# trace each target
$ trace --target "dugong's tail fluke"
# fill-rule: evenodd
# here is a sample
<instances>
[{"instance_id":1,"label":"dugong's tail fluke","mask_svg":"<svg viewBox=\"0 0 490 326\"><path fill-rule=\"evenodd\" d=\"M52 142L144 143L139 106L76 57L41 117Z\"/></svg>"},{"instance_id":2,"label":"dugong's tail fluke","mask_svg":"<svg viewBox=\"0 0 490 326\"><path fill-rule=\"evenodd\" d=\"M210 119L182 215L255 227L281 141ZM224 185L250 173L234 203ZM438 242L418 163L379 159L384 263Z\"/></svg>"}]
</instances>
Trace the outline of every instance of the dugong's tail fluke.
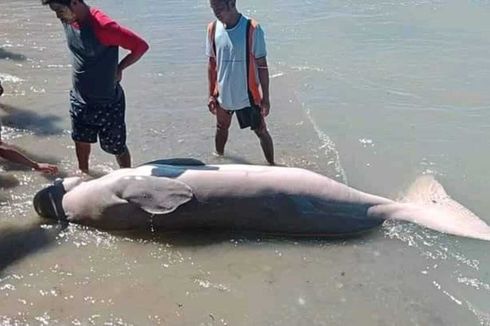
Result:
<instances>
[{"instance_id":1,"label":"dugong's tail fluke","mask_svg":"<svg viewBox=\"0 0 490 326\"><path fill-rule=\"evenodd\" d=\"M431 176L424 176L418 178L411 186L402 200L398 203L384 204L371 207L368 211L368 215L379 217L386 219L392 219L408 221L445 233L490 241L490 226L483 221L469 210L449 197L442 186Z\"/></svg>"}]
</instances>

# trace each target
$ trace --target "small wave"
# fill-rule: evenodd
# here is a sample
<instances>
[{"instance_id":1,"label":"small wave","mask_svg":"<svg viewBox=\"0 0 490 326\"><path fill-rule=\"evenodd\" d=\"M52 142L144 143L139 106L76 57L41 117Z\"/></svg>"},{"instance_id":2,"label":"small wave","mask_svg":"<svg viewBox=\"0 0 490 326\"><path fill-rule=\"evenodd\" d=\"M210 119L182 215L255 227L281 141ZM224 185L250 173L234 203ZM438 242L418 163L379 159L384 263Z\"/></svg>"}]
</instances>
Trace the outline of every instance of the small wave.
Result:
<instances>
[{"instance_id":1,"label":"small wave","mask_svg":"<svg viewBox=\"0 0 490 326\"><path fill-rule=\"evenodd\" d=\"M399 90L393 89L390 89L386 90L388 94L391 94L402 97L408 97L416 99L422 99L421 97L415 94Z\"/></svg>"},{"instance_id":2,"label":"small wave","mask_svg":"<svg viewBox=\"0 0 490 326\"><path fill-rule=\"evenodd\" d=\"M306 108L306 114L314 129L322 143L320 149L324 150L325 155L327 159L333 158L327 162L327 166L333 166L336 173L336 177L340 178L344 184L347 184L348 182L346 173L341 164L339 152L337 150L335 144L327 134L321 129L313 118L310 109Z\"/></svg>"},{"instance_id":3,"label":"small wave","mask_svg":"<svg viewBox=\"0 0 490 326\"><path fill-rule=\"evenodd\" d=\"M302 66L293 66L289 67L293 70L300 71L308 71L321 72L325 72L325 69L323 68L318 67Z\"/></svg>"},{"instance_id":4,"label":"small wave","mask_svg":"<svg viewBox=\"0 0 490 326\"><path fill-rule=\"evenodd\" d=\"M454 302L459 305L462 305L463 303L462 301L458 299L453 295L448 292L449 291L444 290L440 284L438 282L434 281L433 280L433 285L439 290L447 296Z\"/></svg>"},{"instance_id":5,"label":"small wave","mask_svg":"<svg viewBox=\"0 0 490 326\"><path fill-rule=\"evenodd\" d=\"M31 134L33 133L23 129L13 128L6 126L2 126L1 135L4 141L5 139L6 141L20 138L26 135L33 135Z\"/></svg>"},{"instance_id":6,"label":"small wave","mask_svg":"<svg viewBox=\"0 0 490 326\"><path fill-rule=\"evenodd\" d=\"M485 312L483 312L473 306L470 302L466 301L466 304L468 308L477 318L480 324L481 325L486 326L490 326L490 314Z\"/></svg>"},{"instance_id":7,"label":"small wave","mask_svg":"<svg viewBox=\"0 0 490 326\"><path fill-rule=\"evenodd\" d=\"M8 326L21 325L25 323L25 320L16 319L15 317L9 317L4 315L0 315L0 324L6 326Z\"/></svg>"},{"instance_id":8,"label":"small wave","mask_svg":"<svg viewBox=\"0 0 490 326\"><path fill-rule=\"evenodd\" d=\"M205 288L213 288L218 290L222 292L231 292L231 289L226 286L222 284L215 284L207 280L204 280L197 278L195 280L194 278L194 283L198 284L200 287Z\"/></svg>"},{"instance_id":9,"label":"small wave","mask_svg":"<svg viewBox=\"0 0 490 326\"><path fill-rule=\"evenodd\" d=\"M461 266L463 265L475 271L480 271L480 260L468 258L464 254L444 245L441 241L445 236L443 235L434 235L431 230L421 229L415 225L391 221L386 221L383 225L386 235L391 238L400 240L409 246L415 248L420 251L422 256L436 262L433 266L434 270L438 268L439 262L451 260ZM440 282L433 280L432 283L436 289L444 294L453 302L461 306L466 306L469 311L476 317L481 325L490 326L490 314L479 310L466 298L458 298L447 290L443 288ZM490 284L484 282L476 278L465 277L463 274L459 273L457 280L458 283L468 286L480 291L490 291ZM421 271L424 275L429 275L429 269Z\"/></svg>"},{"instance_id":10,"label":"small wave","mask_svg":"<svg viewBox=\"0 0 490 326\"><path fill-rule=\"evenodd\" d=\"M269 77L272 79L278 78L284 76L284 73L283 72L280 72L273 74Z\"/></svg>"},{"instance_id":11,"label":"small wave","mask_svg":"<svg viewBox=\"0 0 490 326\"><path fill-rule=\"evenodd\" d=\"M486 326L490 326L490 314L489 314L478 309L470 302L467 300L462 301L457 298L452 294L442 288L442 287L438 282L434 281L433 280L433 285L444 294L449 297L452 301L458 305L462 306L465 304L470 312L474 314L474 315L478 320L480 324L481 325Z\"/></svg>"},{"instance_id":12,"label":"small wave","mask_svg":"<svg viewBox=\"0 0 490 326\"><path fill-rule=\"evenodd\" d=\"M46 93L46 90L43 88L37 88L33 86L31 86L30 89L33 93Z\"/></svg>"},{"instance_id":13,"label":"small wave","mask_svg":"<svg viewBox=\"0 0 490 326\"><path fill-rule=\"evenodd\" d=\"M24 79L19 78L19 77L8 74L2 73L0 73L0 81L2 82L19 83L24 81Z\"/></svg>"},{"instance_id":14,"label":"small wave","mask_svg":"<svg viewBox=\"0 0 490 326\"><path fill-rule=\"evenodd\" d=\"M83 226L70 224L68 227L58 234L57 239L58 244L64 243L68 243L73 245L77 248L81 248L90 245L94 245L97 247L106 249L113 250L117 248L116 242L117 238L116 236L106 232L95 229L91 229Z\"/></svg>"},{"instance_id":15,"label":"small wave","mask_svg":"<svg viewBox=\"0 0 490 326\"><path fill-rule=\"evenodd\" d=\"M47 67L50 68L70 68L73 66L70 64L65 64L67 65L59 64L48 64Z\"/></svg>"},{"instance_id":16,"label":"small wave","mask_svg":"<svg viewBox=\"0 0 490 326\"><path fill-rule=\"evenodd\" d=\"M478 290L483 289L490 291L490 284L486 283L483 282L475 278L471 278L465 277L461 275L461 276L458 277L458 282L465 285L472 287Z\"/></svg>"},{"instance_id":17,"label":"small wave","mask_svg":"<svg viewBox=\"0 0 490 326\"><path fill-rule=\"evenodd\" d=\"M363 146L364 147L374 147L375 145L372 139L362 138L363 139L359 139L359 141Z\"/></svg>"}]
</instances>

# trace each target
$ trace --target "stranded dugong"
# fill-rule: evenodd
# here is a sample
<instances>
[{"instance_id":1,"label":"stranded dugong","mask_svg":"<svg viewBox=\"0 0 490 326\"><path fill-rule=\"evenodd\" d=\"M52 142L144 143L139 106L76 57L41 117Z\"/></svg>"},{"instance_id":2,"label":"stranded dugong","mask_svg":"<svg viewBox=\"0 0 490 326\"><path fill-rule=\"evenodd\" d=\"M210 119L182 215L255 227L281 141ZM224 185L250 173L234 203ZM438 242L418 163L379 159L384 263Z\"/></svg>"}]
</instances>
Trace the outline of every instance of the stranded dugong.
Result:
<instances>
[{"instance_id":1,"label":"stranded dugong","mask_svg":"<svg viewBox=\"0 0 490 326\"><path fill-rule=\"evenodd\" d=\"M356 190L322 175L300 168L242 165L208 165L192 159L174 159L151 162L135 168L117 170L98 179L84 182L79 178L66 178L38 192L34 199L34 208L40 216L64 220L103 229L115 230L148 228L166 230L210 229L236 231L245 231L300 236L345 236L359 233L377 227L388 219L409 221L445 233L490 241L490 227L475 215L449 197L439 183L430 176L421 177L413 184L405 199L399 202Z\"/></svg>"}]
</instances>

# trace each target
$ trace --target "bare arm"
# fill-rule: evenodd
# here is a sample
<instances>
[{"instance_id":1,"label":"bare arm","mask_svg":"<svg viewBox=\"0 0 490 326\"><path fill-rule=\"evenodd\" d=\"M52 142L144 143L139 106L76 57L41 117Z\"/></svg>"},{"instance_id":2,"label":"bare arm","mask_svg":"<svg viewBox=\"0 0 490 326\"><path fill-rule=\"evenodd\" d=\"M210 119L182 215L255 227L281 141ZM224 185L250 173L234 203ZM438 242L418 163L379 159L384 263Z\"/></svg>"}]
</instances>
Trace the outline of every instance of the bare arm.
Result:
<instances>
[{"instance_id":1,"label":"bare arm","mask_svg":"<svg viewBox=\"0 0 490 326\"><path fill-rule=\"evenodd\" d=\"M208 107L211 113L215 114L216 113L216 109L217 101L215 92L217 80L217 67L215 58L211 57L209 57L208 64L208 96L209 94L208 103Z\"/></svg>"},{"instance_id":2,"label":"bare arm","mask_svg":"<svg viewBox=\"0 0 490 326\"><path fill-rule=\"evenodd\" d=\"M0 157L12 162L20 164L31 168L38 171L51 174L55 174L58 172L58 168L54 165L49 164L45 163L39 163L29 158L20 152L15 148L0 141Z\"/></svg>"},{"instance_id":3,"label":"bare arm","mask_svg":"<svg viewBox=\"0 0 490 326\"><path fill-rule=\"evenodd\" d=\"M118 76L119 82L122 78L122 71L135 63L146 53L149 48L148 44L146 42L142 42L137 49L131 52L124 58L121 61L118 66Z\"/></svg>"},{"instance_id":4,"label":"bare arm","mask_svg":"<svg viewBox=\"0 0 490 326\"><path fill-rule=\"evenodd\" d=\"M130 53L123 58L118 65L117 72L117 79L119 82L122 78L122 71L135 63L148 51L149 47L148 43L142 38L131 30L121 26L115 22L111 22L98 28L96 33L101 43L107 46L118 46L130 51Z\"/></svg>"},{"instance_id":5,"label":"bare arm","mask_svg":"<svg viewBox=\"0 0 490 326\"><path fill-rule=\"evenodd\" d=\"M270 109L270 105L269 82L270 84L269 78L269 74L267 62L266 57L263 57L255 60L258 71L259 80L262 91L262 96L263 96L261 104L261 111L263 116L268 116Z\"/></svg>"}]
</instances>

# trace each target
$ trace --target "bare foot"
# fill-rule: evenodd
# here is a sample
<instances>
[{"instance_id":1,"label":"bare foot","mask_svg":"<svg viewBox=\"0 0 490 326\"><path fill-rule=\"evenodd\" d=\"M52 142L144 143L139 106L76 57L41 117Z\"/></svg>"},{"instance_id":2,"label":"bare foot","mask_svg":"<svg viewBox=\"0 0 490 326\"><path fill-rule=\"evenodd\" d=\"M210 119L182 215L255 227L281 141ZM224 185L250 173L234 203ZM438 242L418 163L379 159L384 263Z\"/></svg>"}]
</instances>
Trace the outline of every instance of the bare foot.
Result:
<instances>
[{"instance_id":1,"label":"bare foot","mask_svg":"<svg viewBox=\"0 0 490 326\"><path fill-rule=\"evenodd\" d=\"M70 176L75 177L79 177L84 181L86 181L92 179L94 178L90 175L90 171L83 171L79 169L78 169L71 173L70 172Z\"/></svg>"}]
</instances>

